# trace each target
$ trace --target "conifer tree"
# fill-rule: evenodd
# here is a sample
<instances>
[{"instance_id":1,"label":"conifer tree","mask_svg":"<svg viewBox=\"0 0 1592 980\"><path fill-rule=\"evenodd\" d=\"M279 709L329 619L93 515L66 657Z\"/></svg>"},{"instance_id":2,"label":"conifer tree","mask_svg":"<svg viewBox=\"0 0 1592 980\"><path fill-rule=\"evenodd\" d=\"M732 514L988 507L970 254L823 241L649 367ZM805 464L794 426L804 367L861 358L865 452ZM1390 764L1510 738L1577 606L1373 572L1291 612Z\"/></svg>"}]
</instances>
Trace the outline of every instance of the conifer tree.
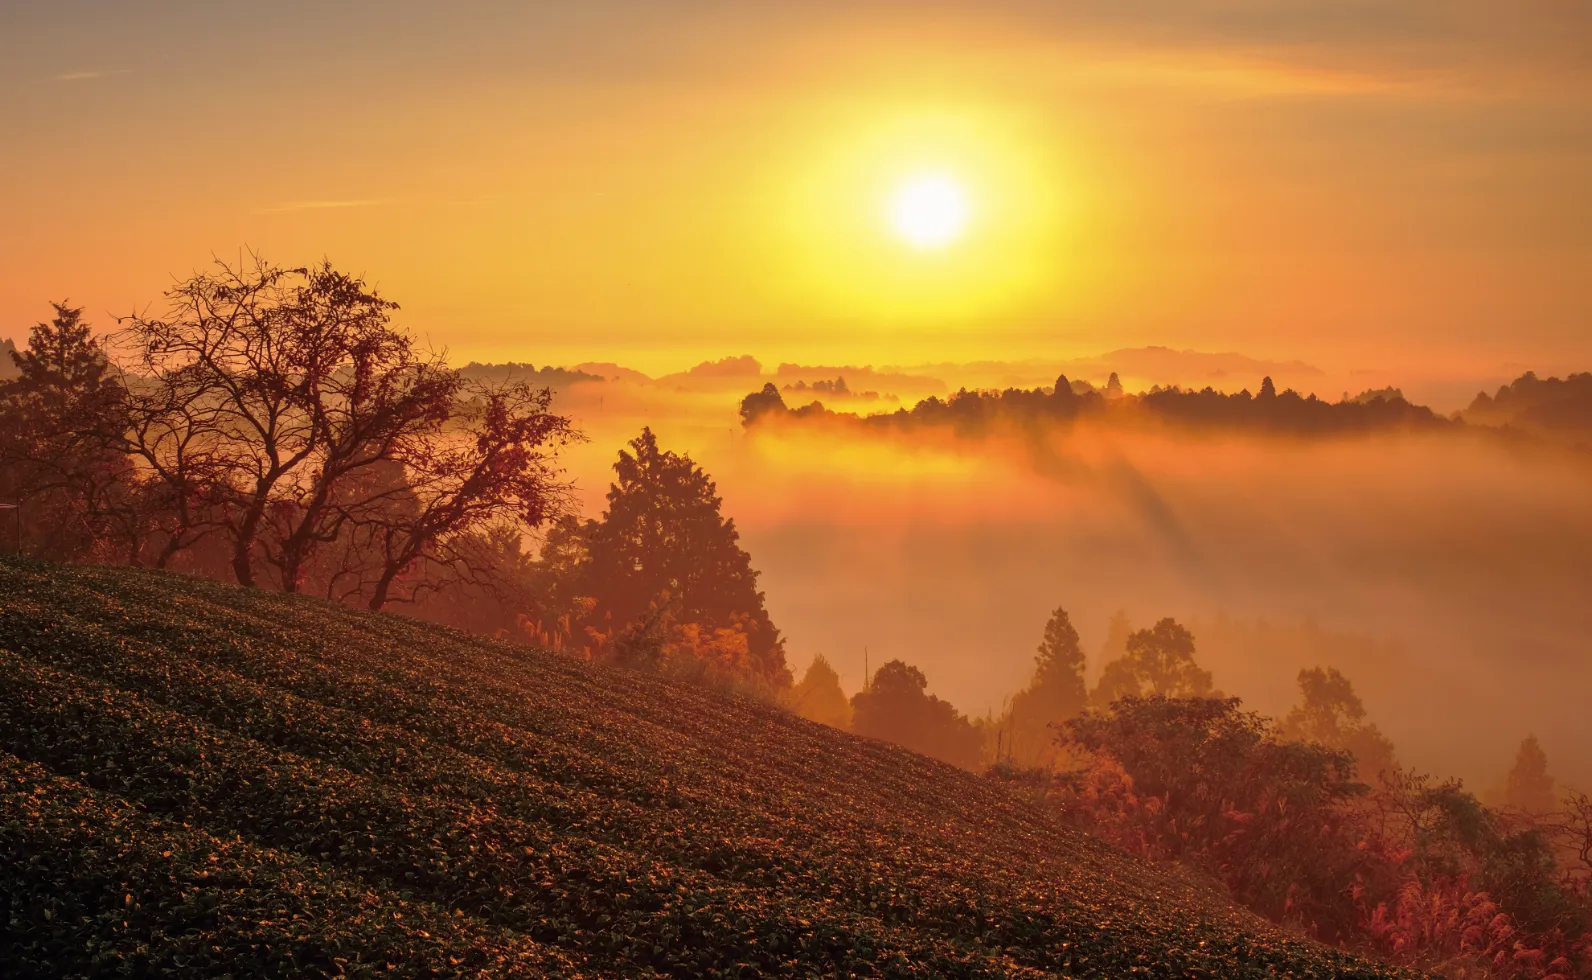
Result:
<instances>
[{"instance_id":1,"label":"conifer tree","mask_svg":"<svg viewBox=\"0 0 1592 980\"><path fill-rule=\"evenodd\" d=\"M1534 813L1542 813L1554 809L1556 803L1554 778L1549 774L1546 755L1535 735L1528 735L1520 745L1514 765L1507 777L1504 801L1510 806Z\"/></svg>"},{"instance_id":2,"label":"conifer tree","mask_svg":"<svg viewBox=\"0 0 1592 980\"><path fill-rule=\"evenodd\" d=\"M676 623L695 623L708 630L739 629L747 634L749 654L760 676L782 687L790 682L782 639L769 618L749 555L741 548L734 520L723 517L715 483L688 456L661 449L651 428L645 428L615 463L616 478L607 495L608 507L601 520L588 523L584 594L596 600L594 612L617 626L635 622L655 606Z\"/></svg>"}]
</instances>

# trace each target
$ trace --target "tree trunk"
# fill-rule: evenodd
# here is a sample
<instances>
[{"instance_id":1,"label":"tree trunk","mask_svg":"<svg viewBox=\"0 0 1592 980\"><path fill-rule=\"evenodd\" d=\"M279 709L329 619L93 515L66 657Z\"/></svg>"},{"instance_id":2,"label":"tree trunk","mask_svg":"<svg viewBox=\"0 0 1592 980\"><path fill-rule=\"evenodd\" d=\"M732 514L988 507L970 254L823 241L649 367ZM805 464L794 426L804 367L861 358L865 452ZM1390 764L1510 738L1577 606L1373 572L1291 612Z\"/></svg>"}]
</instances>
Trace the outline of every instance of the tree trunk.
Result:
<instances>
[{"instance_id":1,"label":"tree trunk","mask_svg":"<svg viewBox=\"0 0 1592 980\"><path fill-rule=\"evenodd\" d=\"M251 588L256 586L252 562L252 548L258 521L257 512L246 516L234 542L234 552L232 565L237 582L242 586Z\"/></svg>"},{"instance_id":2,"label":"tree trunk","mask_svg":"<svg viewBox=\"0 0 1592 980\"><path fill-rule=\"evenodd\" d=\"M371 611L380 611L389 599L391 586L397 574L397 570L389 566L375 584L368 606Z\"/></svg>"},{"instance_id":3,"label":"tree trunk","mask_svg":"<svg viewBox=\"0 0 1592 980\"><path fill-rule=\"evenodd\" d=\"M281 580L281 589L284 593L295 594L300 591L302 574L302 559L296 552L285 556L280 564Z\"/></svg>"}]
</instances>

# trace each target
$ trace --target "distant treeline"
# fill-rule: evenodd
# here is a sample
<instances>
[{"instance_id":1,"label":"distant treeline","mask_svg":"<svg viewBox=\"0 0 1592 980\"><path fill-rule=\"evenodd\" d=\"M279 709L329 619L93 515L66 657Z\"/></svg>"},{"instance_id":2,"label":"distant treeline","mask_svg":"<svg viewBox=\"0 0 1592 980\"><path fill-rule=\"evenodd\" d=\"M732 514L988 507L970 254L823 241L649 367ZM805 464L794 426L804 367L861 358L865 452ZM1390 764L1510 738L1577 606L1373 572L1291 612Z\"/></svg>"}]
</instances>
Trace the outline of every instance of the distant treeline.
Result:
<instances>
[{"instance_id":1,"label":"distant treeline","mask_svg":"<svg viewBox=\"0 0 1592 980\"><path fill-rule=\"evenodd\" d=\"M1330 435L1393 430L1451 430L1508 426L1538 434L1592 434L1592 374L1577 374L1564 381L1541 381L1529 373L1491 398L1482 393L1467 412L1446 418L1428 407L1410 403L1397 388L1374 390L1333 402L1287 389L1279 393L1268 376L1257 393L1156 386L1143 393L1126 393L1114 372L1103 389L1062 376L1051 387L961 390L946 398L930 397L895 412L864 415L832 411L817 400L794 408L785 402L785 392L771 384L743 399L740 416L747 427L774 418L835 421L878 431L939 427L974 434L999 425L1029 426L1051 421L1098 420L1128 425L1145 424L1300 435Z\"/></svg>"},{"instance_id":2,"label":"distant treeline","mask_svg":"<svg viewBox=\"0 0 1592 980\"><path fill-rule=\"evenodd\" d=\"M1466 421L1486 425L1511 427L1543 436L1565 439L1592 448L1592 372L1573 373L1563 380L1557 378L1539 379L1534 372L1527 372L1511 384L1501 386L1493 397L1481 392L1463 414Z\"/></svg>"},{"instance_id":3,"label":"distant treeline","mask_svg":"<svg viewBox=\"0 0 1592 980\"><path fill-rule=\"evenodd\" d=\"M458 370L460 375L469 381L510 382L523 382L536 387L561 388L584 382L603 382L604 377L581 370L545 365L540 368L531 363L509 362L498 364L472 361Z\"/></svg>"}]
</instances>

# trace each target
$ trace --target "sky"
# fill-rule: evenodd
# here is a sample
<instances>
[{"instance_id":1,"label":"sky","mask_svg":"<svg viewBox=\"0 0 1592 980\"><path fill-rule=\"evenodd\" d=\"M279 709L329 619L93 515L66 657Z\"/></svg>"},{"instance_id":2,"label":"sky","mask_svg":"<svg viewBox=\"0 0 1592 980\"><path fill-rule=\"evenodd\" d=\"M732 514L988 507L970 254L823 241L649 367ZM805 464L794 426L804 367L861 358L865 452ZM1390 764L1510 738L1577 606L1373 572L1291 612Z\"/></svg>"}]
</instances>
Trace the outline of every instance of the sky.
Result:
<instances>
[{"instance_id":1,"label":"sky","mask_svg":"<svg viewBox=\"0 0 1592 980\"><path fill-rule=\"evenodd\" d=\"M1390 370L1488 374L1518 367L1558 373L1592 364L1592 6L1573 1L1127 0L756 4L679 0L244 3L130 0L3 1L0 28L0 336L21 337L56 298L84 305L96 325L158 303L175 276L249 248L290 265L322 258L366 276L403 305L403 322L461 360L616 361L658 373L729 353L813 363L891 364L1084 355L1148 344ZM892 235L885 214L892 192L924 174L950 177L967 197L968 227L951 247L920 250Z\"/></svg>"},{"instance_id":2,"label":"sky","mask_svg":"<svg viewBox=\"0 0 1592 980\"><path fill-rule=\"evenodd\" d=\"M659 375L730 355L755 354L771 377L780 363L889 366L956 384L1048 384L1059 367L1100 384L1112 369L1135 384L1218 377L1252 387L1262 371L1329 396L1393 384L1445 412L1529 368L1547 376L1592 368L1592 6L1580 0L1025 0L759 3L700 0L225 2L218 0L0 0L0 338L21 339L55 299L71 301L100 329L135 311L160 311L162 291L197 268L254 250L284 265L327 259L401 303L400 321L455 361L613 362ZM1036 458L1029 444L915 445L739 431L740 377L697 386L604 384L561 401L590 436L567 460L588 514L598 511L615 449L645 422L717 477L799 667L821 651L855 690L868 657L908 656L962 709L982 714L1023 683L1042 622L1058 602L1070 607L1095 654L1113 611L1194 622L1218 681L1272 714L1287 710L1299 666L1343 666L1411 761L1480 778L1499 767L1533 724L1557 761L1592 780L1584 713L1588 524L1585 463L1454 442L1291 447L1207 438L1185 446L1081 434ZM952 239L927 248L900 233L896 202L949 193L967 219ZM1331 651L1276 641L1258 658L1212 623L1351 636ZM900 382L846 370L854 382L907 396ZM1381 642L1406 652L1390 667Z\"/></svg>"}]
</instances>

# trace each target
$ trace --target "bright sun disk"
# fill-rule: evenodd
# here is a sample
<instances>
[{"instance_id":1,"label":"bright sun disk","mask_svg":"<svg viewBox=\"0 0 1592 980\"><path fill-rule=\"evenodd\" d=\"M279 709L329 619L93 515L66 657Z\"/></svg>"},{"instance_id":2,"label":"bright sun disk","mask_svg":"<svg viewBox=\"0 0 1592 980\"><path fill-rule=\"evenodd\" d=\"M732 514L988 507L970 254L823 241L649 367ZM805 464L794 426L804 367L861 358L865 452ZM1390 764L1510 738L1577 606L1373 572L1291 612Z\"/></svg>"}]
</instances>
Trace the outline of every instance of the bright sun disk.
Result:
<instances>
[{"instance_id":1,"label":"bright sun disk","mask_svg":"<svg viewBox=\"0 0 1592 980\"><path fill-rule=\"evenodd\" d=\"M916 177L900 185L891 195L888 206L888 215L892 228L903 241L919 249L938 249L952 244L962 236L970 216L968 199L961 185L949 177L935 174Z\"/></svg>"}]
</instances>

